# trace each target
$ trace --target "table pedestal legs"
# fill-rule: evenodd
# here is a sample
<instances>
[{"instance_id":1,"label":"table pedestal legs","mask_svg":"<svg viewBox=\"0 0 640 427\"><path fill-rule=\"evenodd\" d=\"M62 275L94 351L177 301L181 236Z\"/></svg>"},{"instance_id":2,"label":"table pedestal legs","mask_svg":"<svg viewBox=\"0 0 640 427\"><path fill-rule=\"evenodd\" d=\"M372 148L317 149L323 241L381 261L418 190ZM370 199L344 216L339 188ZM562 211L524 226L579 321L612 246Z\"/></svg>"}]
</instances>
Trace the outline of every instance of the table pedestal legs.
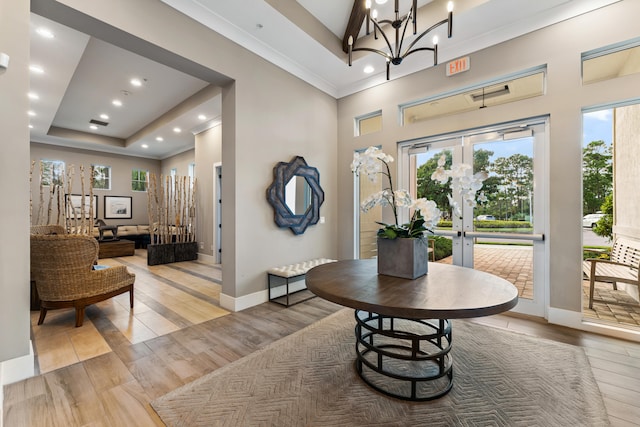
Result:
<instances>
[{"instance_id":1,"label":"table pedestal legs","mask_svg":"<svg viewBox=\"0 0 640 427\"><path fill-rule=\"evenodd\" d=\"M451 324L449 320L443 319L425 320L394 318L364 311L355 310L356 324L355 330L356 342L356 369L361 378L375 390L396 398L414 401L424 401L438 398L450 392L453 383L452 358L449 353L452 345Z\"/></svg>"}]
</instances>

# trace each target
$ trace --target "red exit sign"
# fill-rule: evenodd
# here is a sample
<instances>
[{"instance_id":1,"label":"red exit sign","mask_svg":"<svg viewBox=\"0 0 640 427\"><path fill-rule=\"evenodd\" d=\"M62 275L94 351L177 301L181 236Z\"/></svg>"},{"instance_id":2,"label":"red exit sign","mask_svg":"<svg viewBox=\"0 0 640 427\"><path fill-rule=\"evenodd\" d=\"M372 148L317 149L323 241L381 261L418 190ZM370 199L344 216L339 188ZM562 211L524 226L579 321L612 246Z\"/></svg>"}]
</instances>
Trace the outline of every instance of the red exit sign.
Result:
<instances>
[{"instance_id":1,"label":"red exit sign","mask_svg":"<svg viewBox=\"0 0 640 427\"><path fill-rule=\"evenodd\" d=\"M467 56L449 62L447 63L446 74L447 76L451 76L463 72L470 70L470 58Z\"/></svg>"}]
</instances>

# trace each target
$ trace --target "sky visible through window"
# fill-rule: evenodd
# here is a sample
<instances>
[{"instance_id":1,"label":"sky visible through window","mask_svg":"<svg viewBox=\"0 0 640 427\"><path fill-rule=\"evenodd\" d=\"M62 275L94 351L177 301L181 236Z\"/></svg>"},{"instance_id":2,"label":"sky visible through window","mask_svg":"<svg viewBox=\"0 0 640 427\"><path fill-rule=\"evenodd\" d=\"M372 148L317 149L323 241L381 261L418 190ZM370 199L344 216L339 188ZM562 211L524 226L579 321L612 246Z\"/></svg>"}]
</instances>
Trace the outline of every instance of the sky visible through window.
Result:
<instances>
[{"instance_id":1,"label":"sky visible through window","mask_svg":"<svg viewBox=\"0 0 640 427\"><path fill-rule=\"evenodd\" d=\"M602 140L609 146L611 146L613 133L612 128L612 120L613 118L612 109L583 113L583 147L585 147L592 141Z\"/></svg>"},{"instance_id":2,"label":"sky visible through window","mask_svg":"<svg viewBox=\"0 0 640 427\"><path fill-rule=\"evenodd\" d=\"M602 140L611 147L613 134L612 125L613 113L612 109L583 113L583 125L582 146L585 147L592 141ZM514 154L521 154L533 157L533 144L518 144L506 143L502 141L478 144L477 148L485 149L494 153L491 157L491 162L501 157L508 157ZM423 164L432 157L439 154L439 149L429 152L417 155L417 167Z\"/></svg>"}]
</instances>

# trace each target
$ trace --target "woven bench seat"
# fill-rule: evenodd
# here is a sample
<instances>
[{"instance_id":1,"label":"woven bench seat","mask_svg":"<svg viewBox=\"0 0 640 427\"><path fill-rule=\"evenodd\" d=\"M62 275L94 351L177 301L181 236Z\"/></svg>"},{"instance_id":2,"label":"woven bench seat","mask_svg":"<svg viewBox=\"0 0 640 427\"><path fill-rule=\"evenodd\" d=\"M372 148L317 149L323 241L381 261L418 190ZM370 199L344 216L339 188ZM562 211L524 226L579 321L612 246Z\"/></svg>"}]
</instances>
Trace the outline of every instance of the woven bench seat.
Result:
<instances>
[{"instance_id":1,"label":"woven bench seat","mask_svg":"<svg viewBox=\"0 0 640 427\"><path fill-rule=\"evenodd\" d=\"M298 299L294 302L290 302L289 295L306 290L306 285L300 289L293 291L290 290L290 284L297 281L303 280L306 274L311 268L324 264L332 262L336 262L336 260L324 258L319 258L313 260L272 268L267 271L268 277L268 283L269 301L275 302L282 305L289 306L302 302L314 297L316 295L312 295L304 299ZM285 286L285 291L284 295L274 296L272 289L279 286Z\"/></svg>"}]
</instances>

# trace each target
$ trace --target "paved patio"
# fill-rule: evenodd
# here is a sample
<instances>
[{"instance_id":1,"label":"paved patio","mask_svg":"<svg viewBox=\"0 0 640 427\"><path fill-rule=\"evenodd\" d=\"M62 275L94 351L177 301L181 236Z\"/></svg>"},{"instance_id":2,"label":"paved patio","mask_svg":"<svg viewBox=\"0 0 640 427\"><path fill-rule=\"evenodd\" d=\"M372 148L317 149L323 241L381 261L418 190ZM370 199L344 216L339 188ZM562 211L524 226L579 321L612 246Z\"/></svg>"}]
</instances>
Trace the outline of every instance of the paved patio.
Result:
<instances>
[{"instance_id":1,"label":"paved patio","mask_svg":"<svg viewBox=\"0 0 640 427\"><path fill-rule=\"evenodd\" d=\"M474 265L476 269L494 274L507 280L514 284L518 290L519 297L529 299L533 298L533 287L532 248L523 246L475 245L474 250ZM624 305L602 302L594 302L594 309L588 309L589 280L583 280L582 286L583 292L583 314L585 318L600 322L612 324L627 328L640 329L640 305ZM621 302L634 303L633 299L624 291L613 291L611 285L604 283L596 282L595 298L611 302ZM451 263L453 258L449 257L437 262Z\"/></svg>"}]
</instances>

